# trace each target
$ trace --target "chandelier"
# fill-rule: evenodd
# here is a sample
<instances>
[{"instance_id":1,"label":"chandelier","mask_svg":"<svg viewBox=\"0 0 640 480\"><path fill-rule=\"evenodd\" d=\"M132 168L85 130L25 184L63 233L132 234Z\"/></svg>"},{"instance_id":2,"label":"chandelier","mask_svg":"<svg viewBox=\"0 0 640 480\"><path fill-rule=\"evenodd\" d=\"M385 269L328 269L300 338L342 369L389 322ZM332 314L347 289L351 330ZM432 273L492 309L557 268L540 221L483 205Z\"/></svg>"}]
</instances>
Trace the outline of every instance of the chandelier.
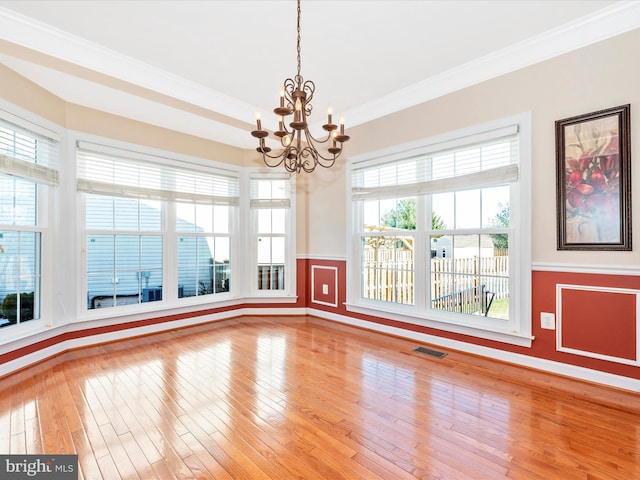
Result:
<instances>
[{"instance_id":1,"label":"chandelier","mask_svg":"<svg viewBox=\"0 0 640 480\"><path fill-rule=\"evenodd\" d=\"M280 91L280 104L273 111L278 117L279 129L272 133L279 138L282 149L278 154L270 154L272 149L264 143L270 132L262 129L260 114L257 114L257 130L252 131L251 135L259 140L259 146L255 149L261 154L266 165L270 167L277 167L281 165L289 172L299 173L304 171L310 174L318 165L325 168L333 166L337 158L341 155L343 143L348 141L350 137L344 134L344 117L341 116L340 127L332 123L332 112L329 108L326 124L321 127L328 133L325 138L317 139L310 133L307 122L313 108L311 103L315 89L314 81L304 80L301 74L300 23L301 11L300 0L297 1L297 75L292 79L287 77ZM327 143L326 151L322 151L317 148ZM286 122L293 113L293 117L287 127Z\"/></svg>"}]
</instances>

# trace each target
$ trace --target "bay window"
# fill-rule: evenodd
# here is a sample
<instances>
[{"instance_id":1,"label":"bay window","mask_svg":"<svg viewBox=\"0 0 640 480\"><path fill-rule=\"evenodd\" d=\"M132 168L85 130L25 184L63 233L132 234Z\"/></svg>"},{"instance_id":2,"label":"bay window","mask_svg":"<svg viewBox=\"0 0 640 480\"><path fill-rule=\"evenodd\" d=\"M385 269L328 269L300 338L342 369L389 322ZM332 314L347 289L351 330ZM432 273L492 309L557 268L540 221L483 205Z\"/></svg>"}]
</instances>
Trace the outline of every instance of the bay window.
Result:
<instances>
[{"instance_id":1,"label":"bay window","mask_svg":"<svg viewBox=\"0 0 640 480\"><path fill-rule=\"evenodd\" d=\"M87 310L163 301L184 301L189 298L224 294L231 291L232 262L239 193L239 178L236 172L194 163L80 141L78 152L78 190L84 195L86 260L85 265Z\"/></svg>"}]
</instances>

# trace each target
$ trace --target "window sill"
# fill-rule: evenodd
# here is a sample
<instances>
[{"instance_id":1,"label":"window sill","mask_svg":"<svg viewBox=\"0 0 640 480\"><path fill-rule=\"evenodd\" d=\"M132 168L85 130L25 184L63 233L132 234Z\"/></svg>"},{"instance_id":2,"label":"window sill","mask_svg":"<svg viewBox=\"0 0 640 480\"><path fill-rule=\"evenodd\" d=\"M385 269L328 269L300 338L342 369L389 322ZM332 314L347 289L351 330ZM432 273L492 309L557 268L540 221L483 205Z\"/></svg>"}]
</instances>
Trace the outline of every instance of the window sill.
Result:
<instances>
[{"instance_id":1,"label":"window sill","mask_svg":"<svg viewBox=\"0 0 640 480\"><path fill-rule=\"evenodd\" d=\"M275 295L253 296L243 297L242 300L245 303L251 304L258 303L295 303L298 301L298 297L295 295L291 296L280 294Z\"/></svg>"},{"instance_id":2,"label":"window sill","mask_svg":"<svg viewBox=\"0 0 640 480\"><path fill-rule=\"evenodd\" d=\"M0 346L7 345L12 345L25 339L29 339L29 343L33 343L33 338L38 335L45 332L49 332L54 328L51 324L46 322L45 320L40 319L38 320L30 320L22 324L4 327L0 331L2 333L2 337L0 341Z\"/></svg>"},{"instance_id":3,"label":"window sill","mask_svg":"<svg viewBox=\"0 0 640 480\"><path fill-rule=\"evenodd\" d=\"M115 325L160 317L177 315L209 309L223 309L236 306L250 306L254 304L295 304L298 300L298 296L287 296L282 294L278 296L273 295L264 297L235 297L227 296L223 299L210 300L202 297L196 301L185 302L181 301L174 301L170 303L162 301L112 308L97 309L85 311L75 319L61 324L52 325L51 322L42 319L36 320L31 320L20 325L10 326L0 329L2 333L0 340L0 354L21 348L55 336L70 332L109 325Z\"/></svg>"},{"instance_id":4,"label":"window sill","mask_svg":"<svg viewBox=\"0 0 640 480\"><path fill-rule=\"evenodd\" d=\"M134 318L138 319L160 314L164 316L190 312L197 309L214 308L222 308L245 304L270 303L297 303L298 296L287 296L282 294L265 296L234 297L225 294L224 298L213 299L208 296L180 298L176 300L151 302L126 306L87 310L80 315L76 322L83 322L97 320L102 320L106 318L114 319L114 323L126 322Z\"/></svg>"},{"instance_id":5,"label":"window sill","mask_svg":"<svg viewBox=\"0 0 640 480\"><path fill-rule=\"evenodd\" d=\"M398 321L414 325L418 325L436 329L452 333L461 334L493 341L530 348L534 337L519 332L502 329L483 328L477 325L455 323L442 319L435 319L417 315L414 311L401 311L351 303L345 303L346 311L382 318Z\"/></svg>"}]
</instances>

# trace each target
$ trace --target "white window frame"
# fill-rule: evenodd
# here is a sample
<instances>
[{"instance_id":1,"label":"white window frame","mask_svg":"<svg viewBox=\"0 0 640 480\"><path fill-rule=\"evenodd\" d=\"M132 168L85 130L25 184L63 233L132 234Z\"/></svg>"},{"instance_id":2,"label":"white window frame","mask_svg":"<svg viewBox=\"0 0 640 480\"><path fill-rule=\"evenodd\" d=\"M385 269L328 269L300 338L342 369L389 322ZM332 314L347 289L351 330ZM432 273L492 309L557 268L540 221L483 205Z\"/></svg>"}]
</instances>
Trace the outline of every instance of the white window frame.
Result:
<instances>
[{"instance_id":1,"label":"white window frame","mask_svg":"<svg viewBox=\"0 0 640 480\"><path fill-rule=\"evenodd\" d=\"M15 105L0 99L0 119L36 136L47 138L52 142L50 146L52 156L48 165L42 165L25 162L0 153L0 171L37 183L37 197L36 202L37 214L35 226L8 226L7 230L40 233L40 242L39 260L40 278L39 319L35 319L3 329L0 344L29 335L57 323L58 313L54 307L54 286L57 282L56 267L58 260L54 254L55 245L58 240L55 218L58 196L59 174L64 138L64 131L53 123Z\"/></svg>"},{"instance_id":2,"label":"white window frame","mask_svg":"<svg viewBox=\"0 0 640 480\"><path fill-rule=\"evenodd\" d=\"M527 347L531 346L531 228L531 113L527 112L509 117L365 154L350 159L346 182L347 208L347 310L357 313L379 316L421 326ZM510 313L508 322L484 317L480 320L468 315L437 311L428 307L429 272L427 268L417 268L426 257L429 226L415 233L415 305L404 305L361 298L360 251L360 239L363 210L361 202L354 201L352 190L352 175L355 170L366 166L398 161L428 152L468 144L490 132L515 126L519 134L518 180L511 184L511 214L509 260L510 264ZM429 197L417 196L418 217L426 210Z\"/></svg>"},{"instance_id":3,"label":"white window frame","mask_svg":"<svg viewBox=\"0 0 640 480\"><path fill-rule=\"evenodd\" d=\"M248 226L246 238L246 251L249 252L248 259L244 273L244 277L249 285L245 292L246 297L270 301L279 301L292 302L297 299L297 288L296 239L295 223L296 213L296 177L287 173L275 172L271 169L246 169L245 174L245 190L246 194L243 198L246 215L244 225ZM257 237L258 237L256 208L251 207L251 179L280 179L289 181L289 197L288 202L282 202L283 206L288 204L285 220L285 288L281 290L258 289L256 278L256 272L258 264ZM276 199L275 204L282 203Z\"/></svg>"},{"instance_id":4,"label":"white window frame","mask_svg":"<svg viewBox=\"0 0 640 480\"><path fill-rule=\"evenodd\" d=\"M238 263L238 223L242 169L218 162L174 153L80 133L76 132L74 144L95 151L142 161L155 162L166 165L170 168L187 169L237 178L238 184L238 197L228 199L233 207L230 212L230 230L228 234L231 244L230 258L231 270L231 291L183 298L178 298L178 257L177 246L179 237L189 235L176 229L176 213L175 202L183 199L197 199L198 195L194 194L192 198L188 194L168 193L168 198L162 199L162 229L158 232L141 232L135 231L123 232L114 230L109 234L133 234L140 235L148 233L163 236L163 287L162 300L102 309L88 309L86 300L87 296L87 259L85 245L87 234L86 227L85 194L81 191L75 192L81 200L79 209L80 235L79 243L83 251L79 276L82 289L78 305L79 319L90 319L108 317L126 316L136 312L151 312L169 308L218 303L222 304L237 297L233 279L239 277L241 269ZM90 189L86 182L79 180L82 190ZM157 195L157 191L148 189L147 194L152 197ZM129 187L124 187L123 191L129 192ZM103 186L97 185L98 189L103 190ZM98 192L108 194L108 190Z\"/></svg>"}]
</instances>

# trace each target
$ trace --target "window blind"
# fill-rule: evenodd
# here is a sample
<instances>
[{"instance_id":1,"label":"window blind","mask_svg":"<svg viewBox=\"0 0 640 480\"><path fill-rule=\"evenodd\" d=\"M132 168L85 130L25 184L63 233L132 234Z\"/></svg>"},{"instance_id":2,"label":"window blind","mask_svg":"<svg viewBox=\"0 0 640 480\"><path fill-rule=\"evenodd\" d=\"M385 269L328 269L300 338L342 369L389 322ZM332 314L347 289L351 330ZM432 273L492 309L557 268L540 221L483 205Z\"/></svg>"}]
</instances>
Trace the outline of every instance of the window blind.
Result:
<instances>
[{"instance_id":1,"label":"window blind","mask_svg":"<svg viewBox=\"0 0 640 480\"><path fill-rule=\"evenodd\" d=\"M32 131L27 128L0 118L0 172L9 175L32 181L49 185L58 185L59 181L58 171L59 151L57 139L47 136L42 133ZM33 124L33 129L45 130L37 127Z\"/></svg>"},{"instance_id":2,"label":"window blind","mask_svg":"<svg viewBox=\"0 0 640 480\"><path fill-rule=\"evenodd\" d=\"M479 188L518 181L518 142L517 127L513 126L458 140L454 144L436 145L424 148L417 152L410 152L408 158L380 159L354 166L352 177L352 196L354 200L369 200L439 193L452 191Z\"/></svg>"},{"instance_id":3,"label":"window blind","mask_svg":"<svg viewBox=\"0 0 640 480\"><path fill-rule=\"evenodd\" d=\"M290 175L275 174L273 175L264 175L251 177L250 182L250 204L251 208L290 208Z\"/></svg>"},{"instance_id":4,"label":"window blind","mask_svg":"<svg viewBox=\"0 0 640 480\"><path fill-rule=\"evenodd\" d=\"M87 193L136 198L235 206L239 204L239 177L229 172L215 169L197 168L196 164L180 163L174 160L137 153L79 142L77 151L78 165L78 190Z\"/></svg>"}]
</instances>

